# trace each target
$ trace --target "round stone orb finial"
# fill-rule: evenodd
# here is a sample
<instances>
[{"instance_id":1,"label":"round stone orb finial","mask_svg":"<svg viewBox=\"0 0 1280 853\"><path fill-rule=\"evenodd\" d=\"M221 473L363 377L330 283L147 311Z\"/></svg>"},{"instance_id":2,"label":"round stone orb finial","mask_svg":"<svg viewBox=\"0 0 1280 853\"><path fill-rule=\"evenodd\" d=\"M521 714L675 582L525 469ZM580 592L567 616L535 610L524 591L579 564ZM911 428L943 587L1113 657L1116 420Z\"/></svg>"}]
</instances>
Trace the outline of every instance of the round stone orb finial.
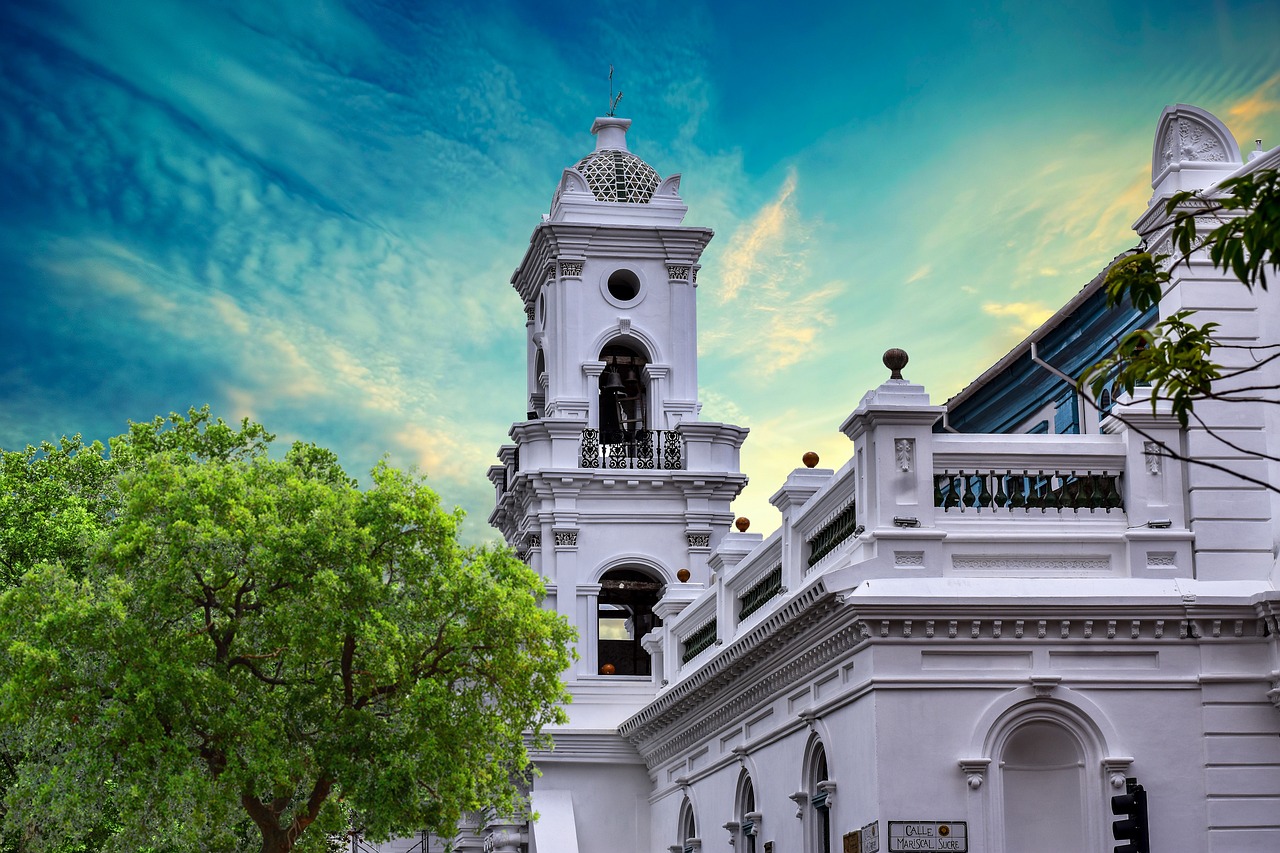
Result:
<instances>
[{"instance_id":1,"label":"round stone orb finial","mask_svg":"<svg viewBox=\"0 0 1280 853\"><path fill-rule=\"evenodd\" d=\"M735 526L739 532L745 532L749 529L750 523L749 519L745 517L738 517L735 522Z\"/></svg>"},{"instance_id":2,"label":"round stone orb finial","mask_svg":"<svg viewBox=\"0 0 1280 853\"><path fill-rule=\"evenodd\" d=\"M806 467L811 469L816 467L820 460L818 454L812 451L808 451L802 455L802 461L805 466Z\"/></svg>"},{"instance_id":3,"label":"round stone orb finial","mask_svg":"<svg viewBox=\"0 0 1280 853\"><path fill-rule=\"evenodd\" d=\"M680 583L687 583L691 575L690 571L686 568L680 568L676 574Z\"/></svg>"},{"instance_id":4,"label":"round stone orb finial","mask_svg":"<svg viewBox=\"0 0 1280 853\"><path fill-rule=\"evenodd\" d=\"M902 380L903 378L901 371L907 364L909 360L908 354L905 350L898 348L889 348L883 355L882 359L883 363L891 372L891 379L896 380Z\"/></svg>"},{"instance_id":5,"label":"round stone orb finial","mask_svg":"<svg viewBox=\"0 0 1280 853\"><path fill-rule=\"evenodd\" d=\"M610 663L605 663L601 668L601 674L606 675L612 675L616 673L616 668L614 664Z\"/></svg>"}]
</instances>

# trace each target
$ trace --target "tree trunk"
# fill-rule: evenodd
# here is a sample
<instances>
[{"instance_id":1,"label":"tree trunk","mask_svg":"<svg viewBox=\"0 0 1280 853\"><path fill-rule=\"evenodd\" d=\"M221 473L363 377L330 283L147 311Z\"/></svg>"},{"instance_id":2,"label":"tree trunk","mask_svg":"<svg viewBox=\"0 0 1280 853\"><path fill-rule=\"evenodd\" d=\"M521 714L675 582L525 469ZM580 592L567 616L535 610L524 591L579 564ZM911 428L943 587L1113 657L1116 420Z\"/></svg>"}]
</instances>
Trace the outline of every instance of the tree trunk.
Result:
<instances>
[{"instance_id":1,"label":"tree trunk","mask_svg":"<svg viewBox=\"0 0 1280 853\"><path fill-rule=\"evenodd\" d=\"M302 834L317 816L332 787L333 779L322 775L314 784L305 809L283 828L280 823L280 815L284 813L292 801L292 797L280 797L267 804L257 797L249 794L242 795L241 802L262 835L261 853L290 853Z\"/></svg>"}]
</instances>

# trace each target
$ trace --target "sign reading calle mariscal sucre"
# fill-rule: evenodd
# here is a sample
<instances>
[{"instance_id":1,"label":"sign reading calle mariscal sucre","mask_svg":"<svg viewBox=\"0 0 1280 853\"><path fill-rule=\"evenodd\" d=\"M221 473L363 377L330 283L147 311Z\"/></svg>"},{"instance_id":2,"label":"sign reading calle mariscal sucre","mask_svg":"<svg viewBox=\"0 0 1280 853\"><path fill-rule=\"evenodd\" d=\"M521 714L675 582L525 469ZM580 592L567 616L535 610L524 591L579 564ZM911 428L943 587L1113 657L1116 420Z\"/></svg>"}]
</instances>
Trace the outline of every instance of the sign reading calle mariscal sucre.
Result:
<instances>
[{"instance_id":1,"label":"sign reading calle mariscal sucre","mask_svg":"<svg viewBox=\"0 0 1280 853\"><path fill-rule=\"evenodd\" d=\"M905 853L909 851L954 851L954 853L967 853L967 823L962 821L954 822L919 821L888 821L888 853Z\"/></svg>"}]
</instances>

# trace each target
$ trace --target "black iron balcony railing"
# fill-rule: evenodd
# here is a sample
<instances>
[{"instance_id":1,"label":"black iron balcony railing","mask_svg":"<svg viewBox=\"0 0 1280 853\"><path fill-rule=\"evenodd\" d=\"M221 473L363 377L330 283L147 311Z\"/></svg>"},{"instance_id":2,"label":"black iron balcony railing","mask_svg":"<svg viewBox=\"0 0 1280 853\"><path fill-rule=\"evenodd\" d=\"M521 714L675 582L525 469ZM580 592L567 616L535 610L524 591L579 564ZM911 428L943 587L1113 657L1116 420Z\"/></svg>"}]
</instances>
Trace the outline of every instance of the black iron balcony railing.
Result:
<instances>
[{"instance_id":1,"label":"black iron balcony railing","mask_svg":"<svg viewBox=\"0 0 1280 853\"><path fill-rule=\"evenodd\" d=\"M807 566L812 567L840 544L853 535L857 525L856 518L856 507L852 501L845 508L820 529L808 540L809 550Z\"/></svg>"},{"instance_id":2,"label":"black iron balcony railing","mask_svg":"<svg viewBox=\"0 0 1280 853\"><path fill-rule=\"evenodd\" d=\"M1023 471L952 472L946 471L935 475L934 505L948 511L954 508L962 512L968 509L1014 510L1021 509L1027 512L1037 508L1042 512L1070 510L1074 512L1119 509L1124 510L1120 473L1104 471L1035 472Z\"/></svg>"},{"instance_id":3,"label":"black iron balcony railing","mask_svg":"<svg viewBox=\"0 0 1280 853\"><path fill-rule=\"evenodd\" d=\"M782 589L782 567L779 565L774 568L759 581L741 595L740 602L739 620L744 619L761 608L769 601L781 593Z\"/></svg>"},{"instance_id":4,"label":"black iron balcony railing","mask_svg":"<svg viewBox=\"0 0 1280 853\"><path fill-rule=\"evenodd\" d=\"M687 637L683 643L684 649L681 658L682 664L687 663L699 654L714 644L717 636L717 623L714 618L700 627Z\"/></svg>"},{"instance_id":5,"label":"black iron balcony railing","mask_svg":"<svg viewBox=\"0 0 1280 853\"><path fill-rule=\"evenodd\" d=\"M596 469L655 469L679 470L684 468L683 440L679 430L664 431L643 429L623 431L603 431L596 429L585 429L582 434L580 450L580 467Z\"/></svg>"}]
</instances>

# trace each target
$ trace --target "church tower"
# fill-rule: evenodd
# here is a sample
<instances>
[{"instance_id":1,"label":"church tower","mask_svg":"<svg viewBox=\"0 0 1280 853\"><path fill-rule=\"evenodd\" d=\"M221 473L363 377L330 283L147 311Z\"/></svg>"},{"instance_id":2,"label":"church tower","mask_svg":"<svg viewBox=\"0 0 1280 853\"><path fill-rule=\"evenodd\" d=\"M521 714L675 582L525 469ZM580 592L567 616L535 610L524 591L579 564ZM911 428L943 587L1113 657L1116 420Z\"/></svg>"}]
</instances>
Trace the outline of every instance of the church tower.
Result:
<instances>
[{"instance_id":1,"label":"church tower","mask_svg":"<svg viewBox=\"0 0 1280 853\"><path fill-rule=\"evenodd\" d=\"M527 335L527 419L516 423L489 474L497 490L497 505L489 520L547 582L547 604L579 629L578 660L564 676L573 695L568 726L553 732L557 748L537 762L544 776L535 783L534 804L542 825L564 811L545 792L572 793L571 810L601 808L635 822L635 838L647 834L648 775L633 748L616 734L617 725L651 701L664 687L662 662L650 656L661 644L643 640L680 601L690 599L709 581L708 557L732 522L730 504L747 482L738 465L746 428L698 420L696 294L700 255L714 234L710 229L682 225L687 209L679 194L680 175L664 178L626 147L630 119L603 117L594 121L595 150L566 170L511 282L524 303Z\"/></svg>"}]
</instances>

